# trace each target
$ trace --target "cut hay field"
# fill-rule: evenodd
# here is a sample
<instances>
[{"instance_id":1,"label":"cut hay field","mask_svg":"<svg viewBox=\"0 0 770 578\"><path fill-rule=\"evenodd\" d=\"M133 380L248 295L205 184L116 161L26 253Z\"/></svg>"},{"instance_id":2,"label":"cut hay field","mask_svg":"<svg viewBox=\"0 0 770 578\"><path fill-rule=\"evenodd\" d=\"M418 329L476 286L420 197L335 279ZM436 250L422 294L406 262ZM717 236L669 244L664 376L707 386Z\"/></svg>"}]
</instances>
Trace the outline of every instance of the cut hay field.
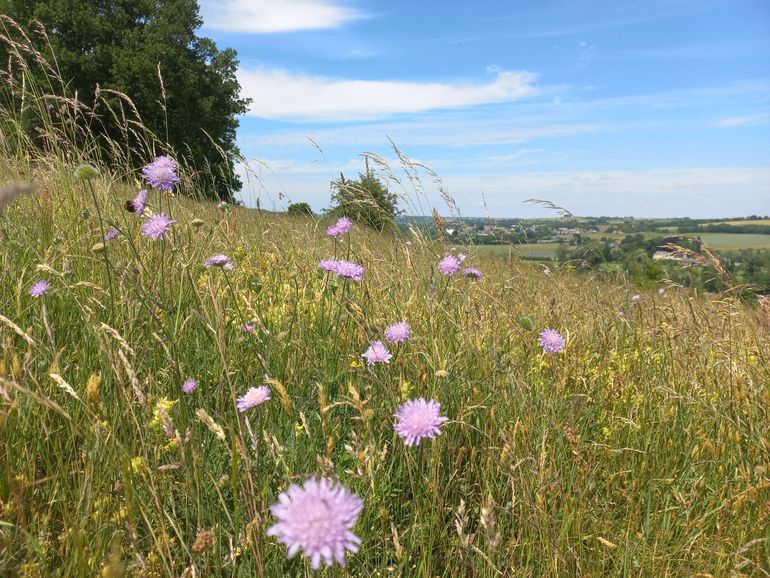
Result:
<instances>
[{"instance_id":1,"label":"cut hay field","mask_svg":"<svg viewBox=\"0 0 770 578\"><path fill-rule=\"evenodd\" d=\"M669 286L663 295L556 270L548 274L524 261L480 259L481 249L461 264L484 271L477 282L437 266L452 248L414 238L374 234L357 224L334 239L325 233L326 222L181 200L172 192L151 190L143 217L123 208L138 189L107 173L91 180L77 179L74 167L53 161L3 170L3 183L25 175L41 185L40 193L15 200L0 217L0 574L11 576L447 577L604 576L764 576L770 567L770 311L746 305L730 294L702 295ZM387 327L403 320L412 327L409 339L393 343ZM402 406L417 399L432 400L441 406ZM323 264L331 258L361 265Z\"/></svg>"}]
</instances>

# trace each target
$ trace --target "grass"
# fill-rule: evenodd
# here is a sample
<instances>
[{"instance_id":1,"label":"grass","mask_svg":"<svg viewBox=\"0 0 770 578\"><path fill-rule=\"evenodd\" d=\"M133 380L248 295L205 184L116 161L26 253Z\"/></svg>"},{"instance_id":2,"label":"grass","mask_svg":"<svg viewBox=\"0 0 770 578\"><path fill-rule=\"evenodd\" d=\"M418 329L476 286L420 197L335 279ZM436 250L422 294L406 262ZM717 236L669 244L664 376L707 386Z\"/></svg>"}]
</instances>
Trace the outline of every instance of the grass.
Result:
<instances>
[{"instance_id":1,"label":"grass","mask_svg":"<svg viewBox=\"0 0 770 578\"><path fill-rule=\"evenodd\" d=\"M439 275L435 265L449 247L429 242L416 231L409 237L376 235L358 226L337 244L324 235L325 222L197 202L170 193L150 193L149 210L169 212L176 221L165 241L151 241L140 236L141 219L123 208L137 190L127 157L91 181L75 178L75 165L99 152L81 102L57 99L57 120L46 116L55 86L40 87L22 71L23 82L9 77L20 108L0 108L0 175L2 182L32 180L40 189L0 209L0 568L6 576L165 576L296 577L314 575L306 557L286 558L286 548L265 532L275 522L269 508L289 485L317 475L337 479L365 502L354 530L363 543L346 564L315 573L322 576L766 576L770 567L770 310L749 307L730 294L701 295L673 286L631 302L639 289L510 259L484 259L485 248L473 248L465 264L484 268L481 282ZM418 397L436 399L448 418L439 437L409 449L393 431L393 414L401 402ZM409 321L413 339L392 349L391 363L366 367L360 355L390 322ZM319 260L334 256L365 265L363 282L344 282L317 269ZM235 402L250 386L270 386L271 400L243 414ZM125 138L147 153L166 149L134 119ZM562 354L545 355L537 334L549 326L568 338ZM224 252L237 264L232 271L204 267L203 260ZM198 193L206 175L183 169L186 193ZM22 126L30 113L40 120L34 144ZM44 278L52 287L36 299L27 289ZM180 387L191 376L200 384L186 395ZM103 232L115 226L119 237L104 243Z\"/></svg>"},{"instance_id":2,"label":"grass","mask_svg":"<svg viewBox=\"0 0 770 578\"><path fill-rule=\"evenodd\" d=\"M108 177L81 183L63 166L33 173L43 192L16 202L0 218L0 437L0 559L11 576L117 576L123 570L137 576L306 576L312 574L306 559L286 560L286 549L264 533L273 522L268 507L288 485L314 475L337 478L361 497L365 506L355 530L363 544L345 567L321 572L330 576L605 576L762 575L768 569L770 496L768 331L758 312L727 296L699 296L672 286L663 297L645 293L639 305L629 302L636 289L559 271L549 274L514 259L484 261L485 277L478 283L437 275L435 264L446 248L420 240L377 236L358 227L336 246L317 221L238 209L222 210L153 192L150 207L169 211L177 221L168 240L152 242L139 236L140 219L121 207L135 191ZM408 449L394 433L392 415L400 402L419 396L436 399L449 419L439 438ZM413 340L395 349L392 363L366 368L360 355L388 324L403 318L413 326ZM344 284L317 271L317 261L337 253L366 266L364 282ZM268 383L273 399L256 409L239 415L234 400L249 387ZM537 344L538 331L551 326L569 337L565 352L546 356ZM232 272L204 268L203 259L224 251L238 264ZM25 293L41 277L51 281L51 291L36 300ZM101 228L116 225L123 234L101 248ZM187 396L179 388L191 376L201 384ZM240 332L244 320L258 325L253 335Z\"/></svg>"}]
</instances>

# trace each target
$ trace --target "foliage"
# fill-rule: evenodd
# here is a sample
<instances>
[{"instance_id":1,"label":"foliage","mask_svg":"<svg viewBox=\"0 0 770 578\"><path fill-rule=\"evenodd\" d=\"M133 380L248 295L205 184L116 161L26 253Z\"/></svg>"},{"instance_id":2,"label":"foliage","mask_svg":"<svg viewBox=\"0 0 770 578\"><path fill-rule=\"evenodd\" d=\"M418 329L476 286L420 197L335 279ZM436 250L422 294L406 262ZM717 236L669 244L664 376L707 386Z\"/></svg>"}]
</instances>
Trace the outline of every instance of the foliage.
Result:
<instances>
[{"instance_id":1,"label":"foliage","mask_svg":"<svg viewBox=\"0 0 770 578\"><path fill-rule=\"evenodd\" d=\"M769 310L752 310L728 294L716 297L670 286L663 297L620 282L604 283L565 271L544 272L519 261L480 261L472 249L465 261L485 270L479 283L453 276L436 284L436 262L446 248L413 236L410 246L355 226L346 247L367 268L362 283L343 282L315 267L339 248L313 222L234 207L227 211L153 191L147 201L154 212L161 206L175 218L173 233L163 242L142 238L139 218L122 207L135 189L106 173L85 183L72 178L74 167L49 164L30 174L41 189L4 207L0 224L0 559L9 576L118 576L308 576L308 565L265 534L273 521L269 508L282 490L313 475L336 477L365 501L356 530L363 544L338 576L617 576L760 575L770 556L767 528L770 497ZM403 401L422 396L437 399L449 420L436 440L408 449L393 432L393 414ZM413 325L412 339L394 349L391 363L366 368L360 355L387 325L401 319ZM268 379L272 399L247 413L237 413L235 398ZM543 355L536 334L547 326L569 336L563 354ZM204 259L226 252L236 264L232 271L204 267ZM30 298L27 288L43 278L52 284L45 296ZM12 165L2 164L2 180L22 180ZM192 376L200 383L191 394L182 394L181 385ZM121 235L104 243L102 230L114 226Z\"/></svg>"},{"instance_id":2,"label":"foliage","mask_svg":"<svg viewBox=\"0 0 770 578\"><path fill-rule=\"evenodd\" d=\"M60 79L60 86L49 86L59 97L75 98L94 113L81 122L100 135L99 145L108 161L114 162L113 142L120 141L135 167L149 160L145 151L138 150L135 121L170 146L174 157L184 157L192 171L208 174L211 184L206 195L232 201L232 191L240 189L241 183L234 171L234 157L238 155L235 139L238 122L236 116L245 112L248 101L239 97L240 87L236 78L237 58L233 49L219 50L211 39L196 36L201 23L197 0L80 0L74 3L55 0L0 0L0 13L11 17L19 23L19 29L11 22L5 21L5 42L0 42L0 58L13 76L35 70L37 84L48 87L54 78ZM23 51L13 51L10 42L24 41L24 35L32 39L33 47ZM32 135L37 133L45 121L26 117L25 122ZM6 92L2 96L6 104L14 98ZM60 104L49 103L49 107L58 111ZM40 67L38 55L48 61Z\"/></svg>"},{"instance_id":3,"label":"foliage","mask_svg":"<svg viewBox=\"0 0 770 578\"><path fill-rule=\"evenodd\" d=\"M359 223L367 225L379 232L395 228L395 218L399 213L397 206L398 197L395 193L391 193L382 182L374 173L368 171L364 174L360 172L358 180L348 180L341 174L339 179L332 181L331 186L333 207L330 211L331 215L339 217L344 216L348 217Z\"/></svg>"},{"instance_id":4,"label":"foliage","mask_svg":"<svg viewBox=\"0 0 770 578\"><path fill-rule=\"evenodd\" d=\"M287 208L287 214L293 216L313 216L313 211L309 204L305 202L298 202L296 203L290 203Z\"/></svg>"}]
</instances>

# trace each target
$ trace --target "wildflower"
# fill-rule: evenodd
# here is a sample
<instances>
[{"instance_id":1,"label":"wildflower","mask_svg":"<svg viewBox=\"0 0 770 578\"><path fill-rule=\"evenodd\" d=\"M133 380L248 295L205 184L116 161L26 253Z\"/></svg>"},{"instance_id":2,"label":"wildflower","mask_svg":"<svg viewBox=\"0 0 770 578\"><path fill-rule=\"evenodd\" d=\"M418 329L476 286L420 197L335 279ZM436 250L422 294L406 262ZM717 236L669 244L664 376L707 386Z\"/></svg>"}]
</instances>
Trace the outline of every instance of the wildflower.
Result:
<instances>
[{"instance_id":1,"label":"wildflower","mask_svg":"<svg viewBox=\"0 0 770 578\"><path fill-rule=\"evenodd\" d=\"M341 565L345 564L345 551L356 553L361 541L352 531L363 508L363 501L349 490L340 484L324 478L318 479L311 477L302 487L292 484L286 492L280 494L276 503L269 508L277 522L266 531L269 536L276 536L281 543L288 547L287 555L290 559L300 551L310 559L312 568L317 571L322 560L327 565L331 566L335 560Z\"/></svg>"},{"instance_id":2,"label":"wildflower","mask_svg":"<svg viewBox=\"0 0 770 578\"><path fill-rule=\"evenodd\" d=\"M623 318L625 317L625 313L622 311L618 311L616 314L617 317L619 318Z\"/></svg>"},{"instance_id":3,"label":"wildflower","mask_svg":"<svg viewBox=\"0 0 770 578\"><path fill-rule=\"evenodd\" d=\"M110 241L114 239L120 234L118 229L114 227L113 227L104 233L103 238L105 242Z\"/></svg>"},{"instance_id":4,"label":"wildflower","mask_svg":"<svg viewBox=\"0 0 770 578\"><path fill-rule=\"evenodd\" d=\"M373 341L368 349L361 356L367 359L367 365L373 365L377 363L389 363L392 357L385 346L381 341Z\"/></svg>"},{"instance_id":5,"label":"wildflower","mask_svg":"<svg viewBox=\"0 0 770 578\"><path fill-rule=\"evenodd\" d=\"M260 405L270 399L270 388L266 386L262 386L258 387L252 387L247 390L246 394L241 397L237 398L237 410L242 413L259 405Z\"/></svg>"},{"instance_id":6,"label":"wildflower","mask_svg":"<svg viewBox=\"0 0 770 578\"><path fill-rule=\"evenodd\" d=\"M385 338L389 341L395 343L400 343L408 341L411 335L411 328L404 320L387 327L385 331Z\"/></svg>"},{"instance_id":7,"label":"wildflower","mask_svg":"<svg viewBox=\"0 0 770 578\"><path fill-rule=\"evenodd\" d=\"M170 228L171 224L176 223L166 213L159 213L161 214L151 216L141 226L142 235L155 240L163 238Z\"/></svg>"},{"instance_id":8,"label":"wildflower","mask_svg":"<svg viewBox=\"0 0 770 578\"><path fill-rule=\"evenodd\" d=\"M540 333L539 340L540 345L543 347L544 352L556 354L563 350L565 346L564 337L554 330L549 328L548 328Z\"/></svg>"},{"instance_id":9,"label":"wildflower","mask_svg":"<svg viewBox=\"0 0 770 578\"><path fill-rule=\"evenodd\" d=\"M457 256L458 260L459 258L460 263L464 262L466 259L467 258L465 254L461 253L460 252Z\"/></svg>"},{"instance_id":10,"label":"wildflower","mask_svg":"<svg viewBox=\"0 0 770 578\"><path fill-rule=\"evenodd\" d=\"M662 297L665 295L665 288L662 287L658 289L658 294L661 298Z\"/></svg>"},{"instance_id":11,"label":"wildflower","mask_svg":"<svg viewBox=\"0 0 770 578\"><path fill-rule=\"evenodd\" d=\"M134 212L139 216L143 216L145 210L145 206L148 193L148 190L140 190L137 194L133 200L129 200L126 204L126 209L130 212Z\"/></svg>"},{"instance_id":12,"label":"wildflower","mask_svg":"<svg viewBox=\"0 0 770 578\"><path fill-rule=\"evenodd\" d=\"M394 425L394 429L398 435L404 439L405 445L409 446L418 445L424 437L433 439L441 434L440 425L449 419L444 416L440 416L440 403L422 398L417 398L400 405L397 412L393 414L397 421Z\"/></svg>"},{"instance_id":13,"label":"wildflower","mask_svg":"<svg viewBox=\"0 0 770 578\"><path fill-rule=\"evenodd\" d=\"M182 391L187 394L192 393L198 386L198 381L193 378L189 378L183 383L182 387Z\"/></svg>"},{"instance_id":14,"label":"wildflower","mask_svg":"<svg viewBox=\"0 0 770 578\"><path fill-rule=\"evenodd\" d=\"M243 333L247 333L250 334L255 332L256 328L257 327L253 324L247 323L243 323L241 328Z\"/></svg>"},{"instance_id":15,"label":"wildflower","mask_svg":"<svg viewBox=\"0 0 770 578\"><path fill-rule=\"evenodd\" d=\"M172 191L175 184L179 183L180 179L176 172L177 168L176 162L169 156L165 155L157 158L152 162L143 168L142 172L149 185L159 190Z\"/></svg>"},{"instance_id":16,"label":"wildflower","mask_svg":"<svg viewBox=\"0 0 770 578\"><path fill-rule=\"evenodd\" d=\"M364 269L362 265L347 261L338 261L336 265L336 269L335 271L339 277L349 278L355 281L361 281L364 273Z\"/></svg>"},{"instance_id":17,"label":"wildflower","mask_svg":"<svg viewBox=\"0 0 770 578\"><path fill-rule=\"evenodd\" d=\"M96 167L86 164L80 164L75 170L75 175L77 179L82 180L90 180L100 175L99 171Z\"/></svg>"},{"instance_id":18,"label":"wildflower","mask_svg":"<svg viewBox=\"0 0 770 578\"><path fill-rule=\"evenodd\" d=\"M462 261L456 256L447 254L438 264L438 268L441 274L448 276L455 274L460 269Z\"/></svg>"},{"instance_id":19,"label":"wildflower","mask_svg":"<svg viewBox=\"0 0 770 578\"><path fill-rule=\"evenodd\" d=\"M318 267L322 270L330 272L336 272L337 264L338 262L335 260L326 259L320 261Z\"/></svg>"},{"instance_id":20,"label":"wildflower","mask_svg":"<svg viewBox=\"0 0 770 578\"><path fill-rule=\"evenodd\" d=\"M641 296L638 294L636 294L632 296L631 301L635 303L637 303L641 301Z\"/></svg>"},{"instance_id":21,"label":"wildflower","mask_svg":"<svg viewBox=\"0 0 770 578\"><path fill-rule=\"evenodd\" d=\"M231 270L235 267L229 256L222 254L215 254L209 258L204 261L204 265L208 267L220 267L226 270Z\"/></svg>"},{"instance_id":22,"label":"wildflower","mask_svg":"<svg viewBox=\"0 0 770 578\"><path fill-rule=\"evenodd\" d=\"M33 297L39 297L46 293L49 290L50 286L49 282L45 280L41 280L34 283L29 289L28 294Z\"/></svg>"},{"instance_id":23,"label":"wildflower","mask_svg":"<svg viewBox=\"0 0 770 578\"><path fill-rule=\"evenodd\" d=\"M347 233L351 230L353 223L349 218L345 217L341 217L335 224L328 227L326 231L328 235L335 238L340 235Z\"/></svg>"},{"instance_id":24,"label":"wildflower","mask_svg":"<svg viewBox=\"0 0 770 578\"><path fill-rule=\"evenodd\" d=\"M545 268L544 266L543 272L545 275L549 275L551 274L551 270L546 266Z\"/></svg>"},{"instance_id":25,"label":"wildflower","mask_svg":"<svg viewBox=\"0 0 770 578\"><path fill-rule=\"evenodd\" d=\"M479 269L472 267L468 267L463 270L463 277L468 278L475 280L479 280L483 277L483 273Z\"/></svg>"},{"instance_id":26,"label":"wildflower","mask_svg":"<svg viewBox=\"0 0 770 578\"><path fill-rule=\"evenodd\" d=\"M218 209L223 211L227 209L228 203L224 201L220 201L217 205L217 209Z\"/></svg>"}]
</instances>

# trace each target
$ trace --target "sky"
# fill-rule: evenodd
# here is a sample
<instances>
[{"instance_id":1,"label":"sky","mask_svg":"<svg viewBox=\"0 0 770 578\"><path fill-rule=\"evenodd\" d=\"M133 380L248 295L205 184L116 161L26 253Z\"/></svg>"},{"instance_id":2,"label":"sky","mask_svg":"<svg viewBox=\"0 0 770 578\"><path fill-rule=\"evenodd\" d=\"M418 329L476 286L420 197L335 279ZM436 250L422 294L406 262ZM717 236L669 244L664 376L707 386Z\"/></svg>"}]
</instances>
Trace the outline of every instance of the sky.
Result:
<instances>
[{"instance_id":1,"label":"sky","mask_svg":"<svg viewBox=\"0 0 770 578\"><path fill-rule=\"evenodd\" d=\"M453 212L445 199L449 194L461 216L525 217L554 216L527 199L546 199L582 216L693 217L705 218L770 214L770 0L391 0L201 0L202 34L239 53L242 94L253 101L240 122L237 143L249 164L238 167L246 182L240 197L246 205L282 211L289 202L307 202L318 212L330 206L330 182L341 174L354 179L369 164L402 199L399 206L409 214L428 214L434 205L443 215Z\"/></svg>"}]
</instances>

